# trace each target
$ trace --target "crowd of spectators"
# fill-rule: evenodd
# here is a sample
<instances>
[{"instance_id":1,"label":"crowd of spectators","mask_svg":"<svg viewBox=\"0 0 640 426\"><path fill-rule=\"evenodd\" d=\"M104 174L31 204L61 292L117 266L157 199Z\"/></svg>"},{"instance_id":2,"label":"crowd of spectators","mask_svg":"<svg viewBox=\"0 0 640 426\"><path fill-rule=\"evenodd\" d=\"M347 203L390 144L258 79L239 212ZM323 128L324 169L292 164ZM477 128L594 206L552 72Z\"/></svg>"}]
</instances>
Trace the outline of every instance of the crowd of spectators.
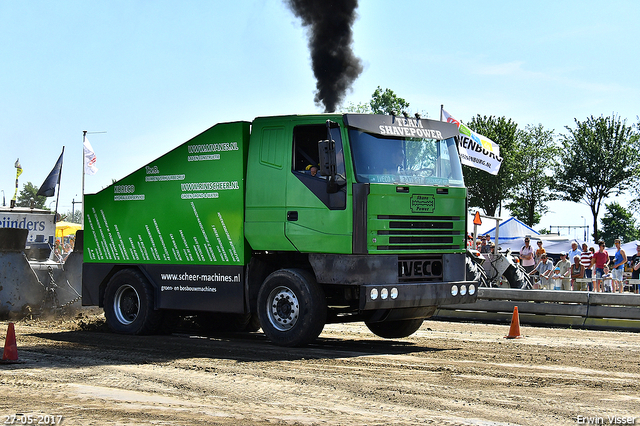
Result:
<instances>
[{"instance_id":1,"label":"crowd of spectators","mask_svg":"<svg viewBox=\"0 0 640 426\"><path fill-rule=\"evenodd\" d=\"M531 241L530 237L524 237L524 243L518 254L519 261L526 273L535 279L534 288L557 289L579 291L588 291L622 293L625 289L625 279L640 280L640 243L636 245L636 253L628 257L622 247L620 239L616 239L614 243L616 250L612 255L607 250L604 241L598 241L598 250L584 243L580 246L577 241L571 241L571 250L559 252L559 260L555 263L545 248L542 240L536 241L537 249L530 245ZM477 249L481 254L495 254L495 246L489 235L480 235L476 240L470 235L468 239L468 247ZM629 290L635 293L639 293L640 285L632 281L628 286Z\"/></svg>"},{"instance_id":2,"label":"crowd of spectators","mask_svg":"<svg viewBox=\"0 0 640 426\"><path fill-rule=\"evenodd\" d=\"M60 239L56 239L52 252L52 260L53 260L59 263L64 263L69 255L73 251L75 240L73 237L62 241Z\"/></svg>"},{"instance_id":3,"label":"crowd of spectators","mask_svg":"<svg viewBox=\"0 0 640 426\"><path fill-rule=\"evenodd\" d=\"M577 241L572 241L568 252L563 251L559 252L559 260L555 263L543 246L543 240L536 241L537 249L530 245L531 239L525 236L523 245L519 251L519 261L525 272L536 280L534 288L557 289L579 291L614 292L622 293L625 288L625 271L629 279L636 280L640 279L640 244L636 244L636 253L629 257L621 247L621 239L616 239L614 243L617 251L611 256L606 249L606 244L602 240L597 243L598 250L583 243L580 248ZM495 254L495 246L489 235L480 235L476 240L470 235L468 239L468 247L477 249L481 254ZM629 286L631 291L638 293L640 285L634 283Z\"/></svg>"},{"instance_id":4,"label":"crowd of spectators","mask_svg":"<svg viewBox=\"0 0 640 426\"><path fill-rule=\"evenodd\" d=\"M616 250L611 256L606 249L605 241L598 241L598 251L584 243L580 250L576 241L571 242L571 248L568 252L562 251L559 254L560 259L554 264L543 246L542 240L537 242L538 249L533 253L534 263L531 267L531 254L530 239L526 237L519 254L521 264L530 276L537 278L536 288L571 290L576 291L616 292L622 293L625 288L625 272L630 273L630 278L638 280L640 276L640 244L636 244L636 253L629 258L621 246L621 241L617 238L614 243ZM639 285L634 283L629 286L631 292L639 293Z\"/></svg>"}]
</instances>

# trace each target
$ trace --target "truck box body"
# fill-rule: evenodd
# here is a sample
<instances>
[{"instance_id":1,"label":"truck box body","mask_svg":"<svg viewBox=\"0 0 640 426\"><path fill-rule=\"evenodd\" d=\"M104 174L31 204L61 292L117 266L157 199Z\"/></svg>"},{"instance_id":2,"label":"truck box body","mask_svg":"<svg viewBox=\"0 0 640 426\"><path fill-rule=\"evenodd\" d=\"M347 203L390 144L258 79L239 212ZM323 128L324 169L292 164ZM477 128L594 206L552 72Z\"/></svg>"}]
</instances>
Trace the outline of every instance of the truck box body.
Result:
<instances>
[{"instance_id":1,"label":"truck box body","mask_svg":"<svg viewBox=\"0 0 640 426\"><path fill-rule=\"evenodd\" d=\"M260 117L251 122L220 123L96 194L85 196L85 242L83 280L83 305L110 304L116 291L109 292L109 283L128 270L144 277L124 280L148 282L154 310L232 313L248 315L260 310L261 290L271 281L274 297L260 321L273 314L285 333L290 327L281 316L297 304L287 302L301 295L288 292L290 280L312 289L322 301L318 314L326 315L326 321L365 320L368 325L379 322L406 321L429 316L438 304L475 302L475 283L465 282L466 192L453 136L458 133L454 125L430 120L355 114L323 114L303 116Z\"/></svg>"},{"instance_id":2,"label":"truck box body","mask_svg":"<svg viewBox=\"0 0 640 426\"><path fill-rule=\"evenodd\" d=\"M244 180L247 148L249 137L249 122L236 122L216 125L98 193L85 196L85 269L100 265L139 265L159 286L157 301L159 308L220 310L231 312L243 312L243 285L244 263L248 258L244 237ZM98 295L93 291L87 291L88 302L98 304ZM86 277L85 283L92 282L91 277Z\"/></svg>"}]
</instances>

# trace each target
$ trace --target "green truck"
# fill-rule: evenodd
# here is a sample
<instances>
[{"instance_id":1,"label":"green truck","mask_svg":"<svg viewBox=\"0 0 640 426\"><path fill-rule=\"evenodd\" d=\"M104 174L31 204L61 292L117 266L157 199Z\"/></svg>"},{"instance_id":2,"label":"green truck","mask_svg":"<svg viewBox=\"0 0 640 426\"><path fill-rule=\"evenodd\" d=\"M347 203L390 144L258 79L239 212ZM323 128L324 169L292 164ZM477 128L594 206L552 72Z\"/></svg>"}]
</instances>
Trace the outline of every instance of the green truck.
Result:
<instances>
[{"instance_id":1,"label":"green truck","mask_svg":"<svg viewBox=\"0 0 640 426\"><path fill-rule=\"evenodd\" d=\"M452 124L420 118L365 114L320 114L260 117L251 122L219 123L99 192L84 196L84 239L82 299L85 306L103 306L109 328L119 333L144 334L161 331L168 316L191 315L212 328L255 330L260 328L273 343L285 346L302 346L317 338L326 323L363 321L374 334L388 339L411 336L440 304L475 303L477 282L467 281L465 264L467 195L454 137L459 130Z\"/></svg>"}]
</instances>

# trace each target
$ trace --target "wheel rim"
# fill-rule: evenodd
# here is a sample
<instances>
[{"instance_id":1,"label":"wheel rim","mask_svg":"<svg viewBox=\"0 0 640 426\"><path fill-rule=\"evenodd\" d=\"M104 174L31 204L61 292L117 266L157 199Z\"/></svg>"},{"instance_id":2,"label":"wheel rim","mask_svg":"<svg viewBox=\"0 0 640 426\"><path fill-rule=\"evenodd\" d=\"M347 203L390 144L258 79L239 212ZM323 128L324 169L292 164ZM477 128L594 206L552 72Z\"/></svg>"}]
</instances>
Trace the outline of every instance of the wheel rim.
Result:
<instances>
[{"instance_id":1,"label":"wheel rim","mask_svg":"<svg viewBox=\"0 0 640 426\"><path fill-rule=\"evenodd\" d=\"M291 289L283 286L280 286L271 291L267 300L267 312L270 323L279 331L287 331L294 327L299 317L299 302L297 297Z\"/></svg>"},{"instance_id":2,"label":"wheel rim","mask_svg":"<svg viewBox=\"0 0 640 426\"><path fill-rule=\"evenodd\" d=\"M131 285L125 284L117 289L114 299L114 310L117 320L124 325L128 325L134 322L138 315L140 310L140 299L138 293Z\"/></svg>"}]
</instances>

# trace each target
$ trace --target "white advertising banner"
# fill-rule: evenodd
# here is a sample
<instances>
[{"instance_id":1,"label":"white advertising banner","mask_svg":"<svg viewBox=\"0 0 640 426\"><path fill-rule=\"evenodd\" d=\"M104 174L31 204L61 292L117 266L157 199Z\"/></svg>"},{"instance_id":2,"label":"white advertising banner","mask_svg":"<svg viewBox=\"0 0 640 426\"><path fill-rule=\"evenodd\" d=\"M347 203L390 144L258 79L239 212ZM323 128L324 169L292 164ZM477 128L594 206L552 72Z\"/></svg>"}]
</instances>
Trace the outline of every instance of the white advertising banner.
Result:
<instances>
[{"instance_id":1,"label":"white advertising banner","mask_svg":"<svg viewBox=\"0 0 640 426\"><path fill-rule=\"evenodd\" d=\"M53 244L55 233L54 213L50 212L44 212L42 213L30 211L30 208L20 212L21 208L5 209L0 210L0 228L18 228L27 229L29 232L27 239L27 243L40 242L45 242Z\"/></svg>"},{"instance_id":2,"label":"white advertising banner","mask_svg":"<svg viewBox=\"0 0 640 426\"><path fill-rule=\"evenodd\" d=\"M490 139L474 132L454 118L449 113L442 109L443 116L445 120L458 126L459 130L459 135L456 139L461 162L464 165L480 169L494 175L498 173L503 159L500 155L500 150L498 145Z\"/></svg>"}]
</instances>

